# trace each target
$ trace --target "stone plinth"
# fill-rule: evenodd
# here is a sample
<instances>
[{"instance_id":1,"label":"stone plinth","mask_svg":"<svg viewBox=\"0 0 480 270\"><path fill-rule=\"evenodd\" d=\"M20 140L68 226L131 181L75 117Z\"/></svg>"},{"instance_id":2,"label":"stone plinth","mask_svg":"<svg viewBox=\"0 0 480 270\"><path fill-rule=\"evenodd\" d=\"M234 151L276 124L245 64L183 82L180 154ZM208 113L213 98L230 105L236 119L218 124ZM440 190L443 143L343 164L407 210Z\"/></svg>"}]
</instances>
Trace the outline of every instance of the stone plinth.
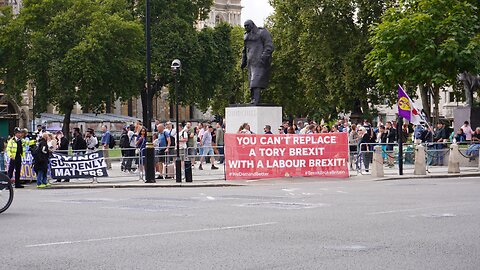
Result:
<instances>
[{"instance_id":1,"label":"stone plinth","mask_svg":"<svg viewBox=\"0 0 480 270\"><path fill-rule=\"evenodd\" d=\"M382 147L378 145L374 147L373 159L372 166L372 176L375 177L384 177L384 172L382 151Z\"/></svg>"},{"instance_id":2,"label":"stone plinth","mask_svg":"<svg viewBox=\"0 0 480 270\"><path fill-rule=\"evenodd\" d=\"M415 160L414 171L414 175L426 175L426 155L425 148L423 145L419 144L415 146Z\"/></svg>"},{"instance_id":3,"label":"stone plinth","mask_svg":"<svg viewBox=\"0 0 480 270\"><path fill-rule=\"evenodd\" d=\"M452 144L450 147L450 154L448 160L448 173L460 173L460 165L459 158L458 145L456 144Z\"/></svg>"},{"instance_id":4,"label":"stone plinth","mask_svg":"<svg viewBox=\"0 0 480 270\"><path fill-rule=\"evenodd\" d=\"M278 133L278 127L282 125L282 107L276 106L247 106L243 106L227 107L225 116L226 124L226 133L237 133L240 126L244 123L248 123L251 127L251 131L256 134L264 134L264 125L270 125L272 129L272 133Z\"/></svg>"}]
</instances>

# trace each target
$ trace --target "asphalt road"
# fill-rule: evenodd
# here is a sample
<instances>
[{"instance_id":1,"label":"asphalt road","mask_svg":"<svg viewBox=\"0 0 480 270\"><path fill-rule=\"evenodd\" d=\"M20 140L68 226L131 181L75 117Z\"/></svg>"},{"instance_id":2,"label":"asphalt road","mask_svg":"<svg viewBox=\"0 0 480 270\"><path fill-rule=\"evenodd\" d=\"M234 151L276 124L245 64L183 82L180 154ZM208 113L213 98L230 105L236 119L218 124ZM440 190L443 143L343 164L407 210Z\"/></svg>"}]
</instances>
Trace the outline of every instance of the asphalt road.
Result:
<instances>
[{"instance_id":1,"label":"asphalt road","mask_svg":"<svg viewBox=\"0 0 480 270\"><path fill-rule=\"evenodd\" d=\"M254 186L218 188L120 189L70 190L18 190L12 206L6 213L0 215L1 234L0 239L0 269L246 269L480 269L480 178L456 178L449 179L409 180L380 182L335 180L330 181L282 182L255 182Z\"/></svg>"}]
</instances>

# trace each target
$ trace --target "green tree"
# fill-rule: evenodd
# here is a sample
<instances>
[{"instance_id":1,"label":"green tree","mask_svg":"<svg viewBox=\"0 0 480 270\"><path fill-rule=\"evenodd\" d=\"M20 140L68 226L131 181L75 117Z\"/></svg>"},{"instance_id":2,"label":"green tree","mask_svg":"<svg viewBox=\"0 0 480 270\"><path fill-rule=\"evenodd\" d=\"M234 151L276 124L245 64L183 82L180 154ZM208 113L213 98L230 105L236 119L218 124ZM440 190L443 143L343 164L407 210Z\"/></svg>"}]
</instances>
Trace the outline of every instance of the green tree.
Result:
<instances>
[{"instance_id":1,"label":"green tree","mask_svg":"<svg viewBox=\"0 0 480 270\"><path fill-rule=\"evenodd\" d=\"M7 91L18 97L24 90L28 79L36 85L37 111L45 110L47 104L52 104L58 107L65 116L63 126L64 134L69 134L70 117L74 104L78 102L83 107L96 112L103 111L107 102L117 99L126 99L136 94L139 75L142 69L141 47L143 38L141 25L134 20L128 9L127 2L123 0L66 0L62 1L46 0L25 0L23 8L17 17L8 16L3 26L5 30L0 33L0 50L5 52L0 63L4 72Z\"/></svg>"},{"instance_id":2,"label":"green tree","mask_svg":"<svg viewBox=\"0 0 480 270\"><path fill-rule=\"evenodd\" d=\"M201 106L200 109L205 110L209 108L216 114L224 116L225 109L229 104L242 103L245 101L245 94L242 88L245 84L241 84L243 79L240 67L241 55L243 47L243 33L244 31L242 27L232 27L227 24L221 24L213 28L205 28L199 34L200 45L202 48L202 54L200 74L201 79L200 83L202 86L200 101L207 106Z\"/></svg>"},{"instance_id":3,"label":"green tree","mask_svg":"<svg viewBox=\"0 0 480 270\"><path fill-rule=\"evenodd\" d=\"M180 87L179 99L180 103L186 105L200 105L205 108L204 100L201 95L202 88L200 71L201 69L202 49L199 43L199 34L195 27L197 21L206 19L214 0L177 0L173 1L167 0L160 0L158 1L151 1L151 29L152 47L151 56L153 84L157 92L163 87L167 87L170 91L170 101L174 100L173 74L171 72L171 64L174 59L180 59L182 62L182 72L180 76ZM132 3L134 17L139 21L144 24L145 20L145 0ZM146 114L146 102L151 102L156 94L152 91L152 96L147 96L144 86L144 84L140 84L144 114Z\"/></svg>"},{"instance_id":4,"label":"green tree","mask_svg":"<svg viewBox=\"0 0 480 270\"><path fill-rule=\"evenodd\" d=\"M272 0L271 3L275 9L275 13L271 18L271 27L276 49L273 62L273 77L271 89L271 98L283 105L287 114L329 119L335 117L341 112L353 112L359 114L369 114L371 94L375 84L374 80L364 71L362 62L365 56L369 52L368 29L369 25L378 21L389 1L343 0L302 1Z\"/></svg>"},{"instance_id":5,"label":"green tree","mask_svg":"<svg viewBox=\"0 0 480 270\"><path fill-rule=\"evenodd\" d=\"M441 89L456 84L456 75L464 71L478 73L479 48L478 44L480 27L477 8L468 1L444 0L405 0L399 2L397 6L388 9L382 17L382 22L372 27L372 35L370 41L373 47L372 51L368 55L365 62L369 73L376 78L379 96L388 97L392 103L396 100L396 87L398 83L408 85L409 95L415 95L415 91L419 86L424 110L430 115L430 104L427 99L429 95L433 96L434 116L438 122L439 112L438 104L439 102Z\"/></svg>"}]
</instances>

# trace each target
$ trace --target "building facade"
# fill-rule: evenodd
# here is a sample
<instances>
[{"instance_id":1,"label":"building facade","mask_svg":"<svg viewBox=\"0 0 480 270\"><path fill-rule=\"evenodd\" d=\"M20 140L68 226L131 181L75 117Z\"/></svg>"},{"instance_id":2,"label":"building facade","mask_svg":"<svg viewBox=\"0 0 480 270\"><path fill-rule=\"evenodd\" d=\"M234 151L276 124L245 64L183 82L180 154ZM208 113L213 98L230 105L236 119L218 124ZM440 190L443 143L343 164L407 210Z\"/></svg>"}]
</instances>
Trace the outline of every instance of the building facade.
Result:
<instances>
[{"instance_id":1,"label":"building facade","mask_svg":"<svg viewBox=\"0 0 480 270\"><path fill-rule=\"evenodd\" d=\"M214 27L219 24L223 22L228 23L232 25L242 25L241 18L242 11L241 0L216 0L209 14L209 18L207 20L199 22L197 26L201 29L201 28L206 27Z\"/></svg>"}]
</instances>

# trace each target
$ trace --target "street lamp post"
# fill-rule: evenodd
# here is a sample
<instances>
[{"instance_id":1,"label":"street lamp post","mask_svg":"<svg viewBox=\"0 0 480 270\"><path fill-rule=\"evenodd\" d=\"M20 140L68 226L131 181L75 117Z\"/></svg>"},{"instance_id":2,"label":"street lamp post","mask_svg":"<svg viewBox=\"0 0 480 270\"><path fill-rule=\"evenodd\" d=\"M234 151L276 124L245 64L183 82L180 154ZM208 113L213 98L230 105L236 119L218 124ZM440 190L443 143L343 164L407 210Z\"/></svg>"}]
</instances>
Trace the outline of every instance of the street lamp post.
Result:
<instances>
[{"instance_id":1,"label":"street lamp post","mask_svg":"<svg viewBox=\"0 0 480 270\"><path fill-rule=\"evenodd\" d=\"M181 61L177 59L175 59L172 63L171 68L174 74L175 86L175 94L176 116L176 127L177 125L176 132L176 158L175 162L176 174L176 182L181 184L182 180L181 167L181 162L179 148L179 97L178 99L179 93L178 89L179 87L179 80L178 76L180 72L181 68Z\"/></svg>"},{"instance_id":2,"label":"street lamp post","mask_svg":"<svg viewBox=\"0 0 480 270\"><path fill-rule=\"evenodd\" d=\"M152 96L151 77L151 41L150 18L150 0L146 0L145 28L146 40L146 83L145 104L142 105L146 107L146 115L143 116L144 120L144 125L146 125L147 131L147 142L145 152L145 177L146 183L155 183L155 166L154 162L155 158L154 149L152 138L152 129L151 125L152 115L152 109L153 105L151 101Z\"/></svg>"}]
</instances>

